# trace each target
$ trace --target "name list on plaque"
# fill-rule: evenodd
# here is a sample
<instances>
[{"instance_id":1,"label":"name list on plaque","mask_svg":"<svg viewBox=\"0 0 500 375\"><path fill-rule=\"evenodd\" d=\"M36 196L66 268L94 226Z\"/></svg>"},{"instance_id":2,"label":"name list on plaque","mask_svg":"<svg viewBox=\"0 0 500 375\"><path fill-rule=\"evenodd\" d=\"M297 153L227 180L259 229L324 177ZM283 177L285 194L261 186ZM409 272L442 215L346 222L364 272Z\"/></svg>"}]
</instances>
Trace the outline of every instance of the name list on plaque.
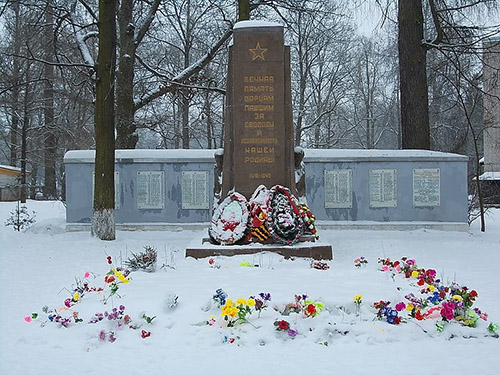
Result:
<instances>
[{"instance_id":1,"label":"name list on plaque","mask_svg":"<svg viewBox=\"0 0 500 375\"><path fill-rule=\"evenodd\" d=\"M397 207L397 190L396 169L383 169L381 170L369 170L369 175L370 207L374 208L393 207Z\"/></svg>"},{"instance_id":2,"label":"name list on plaque","mask_svg":"<svg viewBox=\"0 0 500 375\"><path fill-rule=\"evenodd\" d=\"M434 169L413 169L413 205L417 207L428 206L440 206L440 171L439 167Z\"/></svg>"},{"instance_id":3,"label":"name list on plaque","mask_svg":"<svg viewBox=\"0 0 500 375\"><path fill-rule=\"evenodd\" d=\"M349 170L340 170L336 171L330 170L325 170L324 173L325 197L325 208L352 208L352 170L348 169Z\"/></svg>"}]
</instances>

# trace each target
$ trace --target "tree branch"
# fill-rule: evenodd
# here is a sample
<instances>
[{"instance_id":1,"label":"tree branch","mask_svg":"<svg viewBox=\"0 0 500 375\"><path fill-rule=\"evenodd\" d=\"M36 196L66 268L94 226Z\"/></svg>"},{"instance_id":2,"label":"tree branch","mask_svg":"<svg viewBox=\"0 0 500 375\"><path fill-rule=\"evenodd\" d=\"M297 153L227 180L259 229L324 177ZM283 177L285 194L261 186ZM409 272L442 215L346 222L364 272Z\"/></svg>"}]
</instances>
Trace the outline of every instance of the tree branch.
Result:
<instances>
[{"instance_id":1,"label":"tree branch","mask_svg":"<svg viewBox=\"0 0 500 375\"><path fill-rule=\"evenodd\" d=\"M141 43L154 18L161 1L162 0L155 0L150 9L145 21L139 30L135 38L134 43L136 47Z\"/></svg>"},{"instance_id":2,"label":"tree branch","mask_svg":"<svg viewBox=\"0 0 500 375\"><path fill-rule=\"evenodd\" d=\"M145 106L154 100L170 92L174 91L187 79L198 73L210 62L221 47L228 40L232 34L232 27L225 32L225 33L211 49L201 58L193 64L179 73L163 86L158 89L134 104L134 108L135 112Z\"/></svg>"},{"instance_id":3,"label":"tree branch","mask_svg":"<svg viewBox=\"0 0 500 375\"><path fill-rule=\"evenodd\" d=\"M429 3L432 17L434 25L436 32L436 36L432 42L428 43L425 44L425 45L427 49L434 48L433 46L435 45L439 45L443 40L444 33L443 32L439 18L439 13L436 7L435 2L434 0L429 0Z\"/></svg>"}]
</instances>

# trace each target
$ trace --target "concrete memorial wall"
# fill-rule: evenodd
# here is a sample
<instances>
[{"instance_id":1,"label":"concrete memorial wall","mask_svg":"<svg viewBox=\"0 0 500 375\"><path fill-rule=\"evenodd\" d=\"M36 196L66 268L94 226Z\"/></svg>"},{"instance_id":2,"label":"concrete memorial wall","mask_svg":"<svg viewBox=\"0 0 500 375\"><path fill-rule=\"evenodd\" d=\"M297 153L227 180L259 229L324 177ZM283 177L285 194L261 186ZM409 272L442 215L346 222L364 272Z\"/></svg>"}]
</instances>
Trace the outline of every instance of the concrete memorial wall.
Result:
<instances>
[{"instance_id":1,"label":"concrete memorial wall","mask_svg":"<svg viewBox=\"0 0 500 375\"><path fill-rule=\"evenodd\" d=\"M213 202L214 172L214 150L115 150L115 221L118 227L124 229L147 228L151 226L158 229L175 224L201 223L210 221ZM93 194L93 179L95 151L91 150L68 151L64 157L66 181L66 196L67 204L66 217L68 230L90 227L92 216Z\"/></svg>"},{"instance_id":2,"label":"concrete memorial wall","mask_svg":"<svg viewBox=\"0 0 500 375\"><path fill-rule=\"evenodd\" d=\"M347 150L337 149L321 150L305 149L306 193L307 204L318 219L318 227L357 228L409 229L426 227L440 229L467 230L467 156L429 151L409 150ZM215 150L117 150L115 170L116 182L116 221L118 229L164 229L179 226L196 225L206 229L212 215L214 178ZM68 151L64 159L66 171L67 230L89 230L92 216L92 188L94 151Z\"/></svg>"}]
</instances>

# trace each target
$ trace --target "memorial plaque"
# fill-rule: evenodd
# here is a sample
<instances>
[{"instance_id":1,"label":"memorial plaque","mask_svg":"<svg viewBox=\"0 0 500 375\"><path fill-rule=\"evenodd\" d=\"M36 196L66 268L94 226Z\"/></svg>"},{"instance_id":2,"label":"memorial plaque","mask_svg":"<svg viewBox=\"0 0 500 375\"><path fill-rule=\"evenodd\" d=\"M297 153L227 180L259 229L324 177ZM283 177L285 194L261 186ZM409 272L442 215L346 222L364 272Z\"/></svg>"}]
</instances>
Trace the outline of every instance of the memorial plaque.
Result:
<instances>
[{"instance_id":1,"label":"memorial plaque","mask_svg":"<svg viewBox=\"0 0 500 375\"><path fill-rule=\"evenodd\" d=\"M137 174L137 209L164 209L164 171L139 171Z\"/></svg>"},{"instance_id":2,"label":"memorial plaque","mask_svg":"<svg viewBox=\"0 0 500 375\"><path fill-rule=\"evenodd\" d=\"M278 184L286 186L295 191L292 117L291 102L289 47L284 46L283 27L275 23L251 21L242 21L235 25L233 36L233 45L230 49L227 89L227 113L225 126L223 180L223 198L233 189L249 198L257 186L263 184L269 187Z\"/></svg>"},{"instance_id":3,"label":"memorial plaque","mask_svg":"<svg viewBox=\"0 0 500 375\"><path fill-rule=\"evenodd\" d=\"M382 169L380 170L369 170L369 175L370 207L376 208L389 207L397 207L397 182L396 177L397 173L395 169Z\"/></svg>"},{"instance_id":4,"label":"memorial plaque","mask_svg":"<svg viewBox=\"0 0 500 375\"><path fill-rule=\"evenodd\" d=\"M325 197L325 208L352 208L352 170L341 170L337 171L327 170L324 171Z\"/></svg>"},{"instance_id":5,"label":"memorial plaque","mask_svg":"<svg viewBox=\"0 0 500 375\"><path fill-rule=\"evenodd\" d=\"M434 169L413 169L413 205L417 207L426 206L440 206L440 168Z\"/></svg>"},{"instance_id":6,"label":"memorial plaque","mask_svg":"<svg viewBox=\"0 0 500 375\"><path fill-rule=\"evenodd\" d=\"M114 171L114 175L115 195L115 210L120 208L120 191L119 172ZM92 191L91 200L93 203L94 199L95 179L95 172L93 172L92 177Z\"/></svg>"},{"instance_id":7,"label":"memorial plaque","mask_svg":"<svg viewBox=\"0 0 500 375\"><path fill-rule=\"evenodd\" d=\"M209 171L182 171L182 209L209 209Z\"/></svg>"}]
</instances>

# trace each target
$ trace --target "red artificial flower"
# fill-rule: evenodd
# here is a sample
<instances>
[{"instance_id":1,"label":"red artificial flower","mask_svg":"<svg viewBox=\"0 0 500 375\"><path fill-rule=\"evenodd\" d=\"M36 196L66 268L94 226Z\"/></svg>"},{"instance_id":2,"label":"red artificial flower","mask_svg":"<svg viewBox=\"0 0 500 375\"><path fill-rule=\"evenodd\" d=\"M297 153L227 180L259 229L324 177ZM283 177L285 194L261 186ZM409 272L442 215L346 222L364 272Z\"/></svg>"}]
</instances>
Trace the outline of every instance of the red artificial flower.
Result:
<instances>
[{"instance_id":1,"label":"red artificial flower","mask_svg":"<svg viewBox=\"0 0 500 375\"><path fill-rule=\"evenodd\" d=\"M309 315L313 315L317 313L316 308L313 304L309 304L307 307L307 314Z\"/></svg>"},{"instance_id":2,"label":"red artificial flower","mask_svg":"<svg viewBox=\"0 0 500 375\"><path fill-rule=\"evenodd\" d=\"M394 324L397 325L401 323L401 317L398 316L394 318Z\"/></svg>"},{"instance_id":3,"label":"red artificial flower","mask_svg":"<svg viewBox=\"0 0 500 375\"><path fill-rule=\"evenodd\" d=\"M474 298L478 296L477 292L474 290L473 289L470 293L471 297L475 297Z\"/></svg>"},{"instance_id":4,"label":"red artificial flower","mask_svg":"<svg viewBox=\"0 0 500 375\"><path fill-rule=\"evenodd\" d=\"M278 329L281 330L286 330L289 328L289 324L287 321L283 320L280 320L282 321L278 321L277 326L278 324Z\"/></svg>"},{"instance_id":5,"label":"red artificial flower","mask_svg":"<svg viewBox=\"0 0 500 375\"><path fill-rule=\"evenodd\" d=\"M419 286L423 286L425 284L425 280L423 279L419 279L417 283Z\"/></svg>"},{"instance_id":6,"label":"red artificial flower","mask_svg":"<svg viewBox=\"0 0 500 375\"><path fill-rule=\"evenodd\" d=\"M127 325L131 320L131 317L129 315L125 315L124 317L124 321Z\"/></svg>"},{"instance_id":7,"label":"red artificial flower","mask_svg":"<svg viewBox=\"0 0 500 375\"><path fill-rule=\"evenodd\" d=\"M143 330L141 332L141 336L142 338L146 338L150 336L151 334L151 332Z\"/></svg>"},{"instance_id":8,"label":"red artificial flower","mask_svg":"<svg viewBox=\"0 0 500 375\"><path fill-rule=\"evenodd\" d=\"M416 319L419 320L424 320L424 316L421 314L420 310L418 310L415 316Z\"/></svg>"},{"instance_id":9,"label":"red artificial flower","mask_svg":"<svg viewBox=\"0 0 500 375\"><path fill-rule=\"evenodd\" d=\"M105 282L107 283L111 283L115 280L114 276L106 276L104 279Z\"/></svg>"},{"instance_id":10,"label":"red artificial flower","mask_svg":"<svg viewBox=\"0 0 500 375\"><path fill-rule=\"evenodd\" d=\"M210 265L213 265L215 262L213 258L210 258L208 262L209 262Z\"/></svg>"},{"instance_id":11,"label":"red artificial flower","mask_svg":"<svg viewBox=\"0 0 500 375\"><path fill-rule=\"evenodd\" d=\"M393 263L393 266L396 267L401 263L398 261L397 261Z\"/></svg>"},{"instance_id":12,"label":"red artificial flower","mask_svg":"<svg viewBox=\"0 0 500 375\"><path fill-rule=\"evenodd\" d=\"M229 338L229 343L234 343L235 342L235 338Z\"/></svg>"}]
</instances>

